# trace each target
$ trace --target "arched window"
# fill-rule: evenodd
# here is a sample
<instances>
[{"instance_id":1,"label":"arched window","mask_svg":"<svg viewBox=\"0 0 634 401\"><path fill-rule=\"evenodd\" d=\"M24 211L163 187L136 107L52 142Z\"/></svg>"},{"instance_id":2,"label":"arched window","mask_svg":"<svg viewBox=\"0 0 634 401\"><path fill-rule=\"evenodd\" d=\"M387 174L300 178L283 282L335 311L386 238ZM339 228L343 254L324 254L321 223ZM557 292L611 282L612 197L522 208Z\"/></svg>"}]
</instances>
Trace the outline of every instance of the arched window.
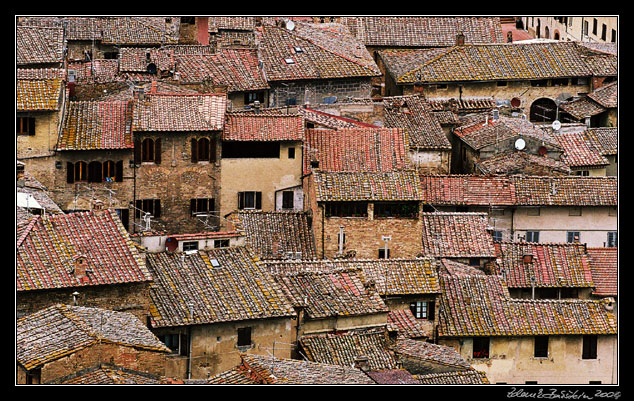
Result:
<instances>
[{"instance_id":1,"label":"arched window","mask_svg":"<svg viewBox=\"0 0 634 401\"><path fill-rule=\"evenodd\" d=\"M191 138L191 159L192 163L196 163L200 161L216 162L216 144L215 140L210 140L207 136L199 139L195 138Z\"/></svg>"},{"instance_id":2,"label":"arched window","mask_svg":"<svg viewBox=\"0 0 634 401\"><path fill-rule=\"evenodd\" d=\"M540 98L533 102L530 108L530 122L550 122L554 121L557 117L557 107L556 103L552 100L547 98Z\"/></svg>"},{"instance_id":3,"label":"arched window","mask_svg":"<svg viewBox=\"0 0 634 401\"><path fill-rule=\"evenodd\" d=\"M548 40L549 36L549 27L546 26L545 29L545 38L547 38Z\"/></svg>"},{"instance_id":4,"label":"arched window","mask_svg":"<svg viewBox=\"0 0 634 401\"><path fill-rule=\"evenodd\" d=\"M93 161L88 164L88 177L87 181L90 182L102 182L102 165L101 163L97 161Z\"/></svg>"},{"instance_id":5,"label":"arched window","mask_svg":"<svg viewBox=\"0 0 634 401\"><path fill-rule=\"evenodd\" d=\"M115 181L116 177L116 166L115 162L108 160L103 163L102 173L103 181L107 181L110 182Z\"/></svg>"},{"instance_id":6,"label":"arched window","mask_svg":"<svg viewBox=\"0 0 634 401\"><path fill-rule=\"evenodd\" d=\"M207 161L209 161L210 149L210 142L208 138L201 138L198 142L198 160Z\"/></svg>"}]
</instances>

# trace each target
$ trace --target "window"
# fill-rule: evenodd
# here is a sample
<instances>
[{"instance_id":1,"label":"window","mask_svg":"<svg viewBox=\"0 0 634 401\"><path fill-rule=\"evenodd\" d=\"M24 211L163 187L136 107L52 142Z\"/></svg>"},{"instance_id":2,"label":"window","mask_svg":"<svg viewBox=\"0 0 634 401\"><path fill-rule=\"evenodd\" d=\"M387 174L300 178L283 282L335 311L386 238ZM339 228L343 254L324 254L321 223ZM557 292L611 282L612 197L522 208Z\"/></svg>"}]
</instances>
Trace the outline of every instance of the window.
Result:
<instances>
[{"instance_id":1,"label":"window","mask_svg":"<svg viewBox=\"0 0 634 401\"><path fill-rule=\"evenodd\" d=\"M616 30L612 29L611 32L611 42L614 43L616 42Z\"/></svg>"},{"instance_id":2,"label":"window","mask_svg":"<svg viewBox=\"0 0 634 401\"><path fill-rule=\"evenodd\" d=\"M294 207L294 191L283 191L282 194L282 208L285 209L293 209Z\"/></svg>"},{"instance_id":3,"label":"window","mask_svg":"<svg viewBox=\"0 0 634 401\"><path fill-rule=\"evenodd\" d=\"M267 142L263 141L241 141L237 142L223 142L222 149L222 158L280 158L280 143L276 141Z\"/></svg>"},{"instance_id":4,"label":"window","mask_svg":"<svg viewBox=\"0 0 634 401\"><path fill-rule=\"evenodd\" d=\"M539 231L526 231L526 242L532 242L536 243L539 242Z\"/></svg>"},{"instance_id":5,"label":"window","mask_svg":"<svg viewBox=\"0 0 634 401\"><path fill-rule=\"evenodd\" d=\"M41 368L36 368L28 371L27 370L26 377L26 383L24 384L41 384Z\"/></svg>"},{"instance_id":6,"label":"window","mask_svg":"<svg viewBox=\"0 0 634 401\"><path fill-rule=\"evenodd\" d=\"M492 234L493 240L497 242L501 242L503 239L503 235L502 231L493 231Z\"/></svg>"},{"instance_id":7,"label":"window","mask_svg":"<svg viewBox=\"0 0 634 401\"><path fill-rule=\"evenodd\" d=\"M469 258L469 266L476 267L480 267L480 258Z\"/></svg>"},{"instance_id":8,"label":"window","mask_svg":"<svg viewBox=\"0 0 634 401\"><path fill-rule=\"evenodd\" d=\"M141 142L135 141L135 164L139 164L141 162L153 162L156 164L160 164L161 160L161 139L159 138L154 139L150 138L146 138Z\"/></svg>"},{"instance_id":9,"label":"window","mask_svg":"<svg viewBox=\"0 0 634 401\"><path fill-rule=\"evenodd\" d=\"M297 99L295 98L287 98L286 101L286 105L289 106L297 105Z\"/></svg>"},{"instance_id":10,"label":"window","mask_svg":"<svg viewBox=\"0 0 634 401\"><path fill-rule=\"evenodd\" d=\"M419 319L423 319L434 320L434 306L436 304L432 301L417 301L410 304L410 308L415 318Z\"/></svg>"},{"instance_id":11,"label":"window","mask_svg":"<svg viewBox=\"0 0 634 401\"><path fill-rule=\"evenodd\" d=\"M580 207L570 207L569 210L569 216L581 216L582 214L582 208Z\"/></svg>"},{"instance_id":12,"label":"window","mask_svg":"<svg viewBox=\"0 0 634 401\"><path fill-rule=\"evenodd\" d=\"M582 359L597 359L597 339L598 339L597 335L584 335L582 341Z\"/></svg>"},{"instance_id":13,"label":"window","mask_svg":"<svg viewBox=\"0 0 634 401\"><path fill-rule=\"evenodd\" d=\"M547 358L548 356L548 345L549 337L547 336L535 336L534 339L534 357L537 358Z\"/></svg>"},{"instance_id":14,"label":"window","mask_svg":"<svg viewBox=\"0 0 634 401\"><path fill-rule=\"evenodd\" d=\"M365 202L330 202L325 204L325 211L326 217L366 217L368 204Z\"/></svg>"},{"instance_id":15,"label":"window","mask_svg":"<svg viewBox=\"0 0 634 401\"><path fill-rule=\"evenodd\" d=\"M143 212L148 213L154 217L159 218L161 214L160 200L156 199L145 199L141 200L136 200L136 204L135 217L139 218L142 217L141 213Z\"/></svg>"},{"instance_id":16,"label":"window","mask_svg":"<svg viewBox=\"0 0 634 401\"><path fill-rule=\"evenodd\" d=\"M584 35L588 35L588 21L584 21L583 28L583 33Z\"/></svg>"},{"instance_id":17,"label":"window","mask_svg":"<svg viewBox=\"0 0 634 401\"><path fill-rule=\"evenodd\" d=\"M377 202L374 206L374 216L377 218L416 218L418 215L419 206L417 202Z\"/></svg>"},{"instance_id":18,"label":"window","mask_svg":"<svg viewBox=\"0 0 634 401\"><path fill-rule=\"evenodd\" d=\"M497 81L496 84L496 86L501 87L506 87L508 83L507 81Z\"/></svg>"},{"instance_id":19,"label":"window","mask_svg":"<svg viewBox=\"0 0 634 401\"><path fill-rule=\"evenodd\" d=\"M82 182L87 182L88 168L87 162L79 161L75 163L67 162L67 183Z\"/></svg>"},{"instance_id":20,"label":"window","mask_svg":"<svg viewBox=\"0 0 634 401\"><path fill-rule=\"evenodd\" d=\"M35 117L16 117L16 135L35 135Z\"/></svg>"},{"instance_id":21,"label":"window","mask_svg":"<svg viewBox=\"0 0 634 401\"><path fill-rule=\"evenodd\" d=\"M566 86L570 83L569 82L568 78L554 78L550 81L552 82L552 86Z\"/></svg>"},{"instance_id":22,"label":"window","mask_svg":"<svg viewBox=\"0 0 634 401\"><path fill-rule=\"evenodd\" d=\"M114 51L112 52L104 52L103 55L104 59L117 59L118 57L118 52Z\"/></svg>"},{"instance_id":23,"label":"window","mask_svg":"<svg viewBox=\"0 0 634 401\"><path fill-rule=\"evenodd\" d=\"M199 139L193 138L191 140L191 162L194 163L201 161L216 162L216 144L215 140L211 140L208 138L204 137Z\"/></svg>"},{"instance_id":24,"label":"window","mask_svg":"<svg viewBox=\"0 0 634 401\"><path fill-rule=\"evenodd\" d=\"M532 87L546 87L548 84L548 80L544 79L542 80L531 80L530 83Z\"/></svg>"},{"instance_id":25,"label":"window","mask_svg":"<svg viewBox=\"0 0 634 401\"><path fill-rule=\"evenodd\" d=\"M253 191L247 191L243 192L238 192L238 209L262 209L261 202L262 193Z\"/></svg>"},{"instance_id":26,"label":"window","mask_svg":"<svg viewBox=\"0 0 634 401\"><path fill-rule=\"evenodd\" d=\"M602 29L601 38L604 42L606 40L607 36L607 28L606 24L602 24Z\"/></svg>"},{"instance_id":27,"label":"window","mask_svg":"<svg viewBox=\"0 0 634 401\"><path fill-rule=\"evenodd\" d=\"M388 247L387 251L387 255L386 253L386 249L384 248L379 248L378 253L378 258L381 259L388 259L390 256L390 250Z\"/></svg>"},{"instance_id":28,"label":"window","mask_svg":"<svg viewBox=\"0 0 634 401\"><path fill-rule=\"evenodd\" d=\"M228 239L224 239L220 240L214 240L214 248L230 247L230 243Z\"/></svg>"},{"instance_id":29,"label":"window","mask_svg":"<svg viewBox=\"0 0 634 401\"><path fill-rule=\"evenodd\" d=\"M293 147L289 147L288 150L288 158L290 159L294 159L295 157L295 148Z\"/></svg>"},{"instance_id":30,"label":"window","mask_svg":"<svg viewBox=\"0 0 634 401\"><path fill-rule=\"evenodd\" d=\"M188 356L189 352L189 348L188 337L186 334L168 334L164 335L158 336L159 340L163 342L174 354L179 354L182 356Z\"/></svg>"},{"instance_id":31,"label":"window","mask_svg":"<svg viewBox=\"0 0 634 401\"><path fill-rule=\"evenodd\" d=\"M617 247L617 232L608 232L607 235L607 247Z\"/></svg>"},{"instance_id":32,"label":"window","mask_svg":"<svg viewBox=\"0 0 634 401\"><path fill-rule=\"evenodd\" d=\"M246 92L244 95L244 101L245 105L249 105L255 102L256 101L260 102L260 104L264 104L264 92Z\"/></svg>"},{"instance_id":33,"label":"window","mask_svg":"<svg viewBox=\"0 0 634 401\"><path fill-rule=\"evenodd\" d=\"M489 358L489 337L473 337L473 353L472 358Z\"/></svg>"},{"instance_id":34,"label":"window","mask_svg":"<svg viewBox=\"0 0 634 401\"><path fill-rule=\"evenodd\" d=\"M188 251L197 250L199 249L199 245L197 241L191 241L187 242L183 242L183 251Z\"/></svg>"},{"instance_id":35,"label":"window","mask_svg":"<svg viewBox=\"0 0 634 401\"><path fill-rule=\"evenodd\" d=\"M579 293L577 288L571 288L565 287L560 289L560 297L563 299L575 299L579 298Z\"/></svg>"},{"instance_id":36,"label":"window","mask_svg":"<svg viewBox=\"0 0 634 401\"><path fill-rule=\"evenodd\" d=\"M570 243L579 243L580 241L580 232L576 231L568 231L567 234L567 242Z\"/></svg>"},{"instance_id":37,"label":"window","mask_svg":"<svg viewBox=\"0 0 634 401\"><path fill-rule=\"evenodd\" d=\"M239 347L244 346L250 346L251 344L251 327L245 327L243 328L238 328L238 337L237 344Z\"/></svg>"},{"instance_id":38,"label":"window","mask_svg":"<svg viewBox=\"0 0 634 401\"><path fill-rule=\"evenodd\" d=\"M214 198L200 198L196 199L190 199L190 216L194 216L197 214L208 214L214 211Z\"/></svg>"},{"instance_id":39,"label":"window","mask_svg":"<svg viewBox=\"0 0 634 401\"><path fill-rule=\"evenodd\" d=\"M575 172L575 175L580 176L589 176L589 170L579 170Z\"/></svg>"},{"instance_id":40,"label":"window","mask_svg":"<svg viewBox=\"0 0 634 401\"><path fill-rule=\"evenodd\" d=\"M593 20L593 25L592 32L595 36L597 33L598 21L595 17Z\"/></svg>"}]
</instances>

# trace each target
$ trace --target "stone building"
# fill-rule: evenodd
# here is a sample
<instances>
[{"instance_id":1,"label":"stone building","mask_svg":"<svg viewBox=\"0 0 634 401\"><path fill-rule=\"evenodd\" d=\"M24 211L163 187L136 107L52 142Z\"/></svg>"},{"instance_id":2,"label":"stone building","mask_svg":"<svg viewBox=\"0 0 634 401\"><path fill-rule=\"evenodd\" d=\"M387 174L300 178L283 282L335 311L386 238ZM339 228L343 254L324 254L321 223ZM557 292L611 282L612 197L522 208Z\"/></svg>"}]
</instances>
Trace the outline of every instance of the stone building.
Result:
<instances>
[{"instance_id":1,"label":"stone building","mask_svg":"<svg viewBox=\"0 0 634 401\"><path fill-rule=\"evenodd\" d=\"M179 94L143 93L134 100L133 110L134 166L132 173L135 184L133 200L134 213L130 216L134 222L134 232L139 231L138 225L145 224L147 216L151 216L152 229L168 231L173 234L212 231L220 226L217 211L221 209L220 136L224 126L224 118L227 99L225 94ZM212 214L215 218L204 224L197 218L197 214Z\"/></svg>"},{"instance_id":2,"label":"stone building","mask_svg":"<svg viewBox=\"0 0 634 401\"><path fill-rule=\"evenodd\" d=\"M341 24L313 24L297 21L283 26L263 24L258 34L259 40L258 50L267 81L271 87L268 104L272 107L323 103L325 99L336 99L348 97L369 97L373 92L373 87L381 74L372 58L363 45Z\"/></svg>"},{"instance_id":3,"label":"stone building","mask_svg":"<svg viewBox=\"0 0 634 401\"><path fill-rule=\"evenodd\" d=\"M587 127L617 127L618 123L618 83L615 81L596 88L591 92L585 95L561 105L562 117L562 121L575 121L584 123Z\"/></svg>"},{"instance_id":4,"label":"stone building","mask_svg":"<svg viewBox=\"0 0 634 401\"><path fill-rule=\"evenodd\" d=\"M152 302L151 329L171 350L166 367L166 376L184 379L204 379L232 368L240 361L240 353L266 355L274 348L276 343L291 344L294 340L293 333L297 318L295 311L270 274L257 263L257 258L247 247L230 247L189 252L170 252L150 253L146 255L148 267L155 279L150 291ZM287 345L277 347L275 353L277 357L290 358L292 352Z\"/></svg>"},{"instance_id":5,"label":"stone building","mask_svg":"<svg viewBox=\"0 0 634 401\"><path fill-rule=\"evenodd\" d=\"M477 275L468 276L443 275L440 280L442 289L441 310L439 318L438 343L453 347L477 370L484 372L491 384L613 384L617 382L616 336L617 324L610 303L590 300L528 300L511 298L501 276Z\"/></svg>"},{"instance_id":6,"label":"stone building","mask_svg":"<svg viewBox=\"0 0 634 401\"><path fill-rule=\"evenodd\" d=\"M473 176L465 175L431 176L421 175L421 199L427 206L428 210L436 209L447 212L462 211L488 213L487 229L496 241L561 242L575 242L586 243L588 247L617 246L617 181L615 177L547 176Z\"/></svg>"},{"instance_id":7,"label":"stone building","mask_svg":"<svg viewBox=\"0 0 634 401\"><path fill-rule=\"evenodd\" d=\"M28 221L19 223L17 227L16 274L16 305L18 317L58 303L66 303L129 312L145 323L150 312L149 286L152 278L141 256L113 210L94 210L67 214L51 214L35 216Z\"/></svg>"},{"instance_id":8,"label":"stone building","mask_svg":"<svg viewBox=\"0 0 634 401\"><path fill-rule=\"evenodd\" d=\"M278 210L301 211L303 204L303 192L301 186L303 152L304 120L299 114L286 114L276 110L270 111L264 110L260 112L227 112L222 139L221 180L223 184L220 189L220 214L223 218L232 211L241 210L261 210L267 212Z\"/></svg>"},{"instance_id":9,"label":"stone building","mask_svg":"<svg viewBox=\"0 0 634 401\"><path fill-rule=\"evenodd\" d=\"M510 118L497 115L491 118L487 114L480 119L475 118L467 123L462 124L454 128L452 132L453 141L452 172L459 174L517 174L540 175L570 175L570 168L563 162L563 149L554 134L521 118Z\"/></svg>"},{"instance_id":10,"label":"stone building","mask_svg":"<svg viewBox=\"0 0 634 401\"><path fill-rule=\"evenodd\" d=\"M56 304L19 319L16 323L16 334L17 384L46 384L71 375L106 364L155 376L164 376L166 358L169 350L138 318L129 313L112 311L106 309Z\"/></svg>"},{"instance_id":11,"label":"stone building","mask_svg":"<svg viewBox=\"0 0 634 401\"><path fill-rule=\"evenodd\" d=\"M558 116L558 102L588 93L617 76L617 56L592 50L576 42L547 42L541 43L479 44L475 45L457 44L451 47L426 50L385 50L379 52L380 61L385 67L386 92L388 96L421 93L428 99L441 98L454 98L460 100L465 97L491 96L501 105L518 114L524 114L531 122L553 122Z\"/></svg>"}]
</instances>

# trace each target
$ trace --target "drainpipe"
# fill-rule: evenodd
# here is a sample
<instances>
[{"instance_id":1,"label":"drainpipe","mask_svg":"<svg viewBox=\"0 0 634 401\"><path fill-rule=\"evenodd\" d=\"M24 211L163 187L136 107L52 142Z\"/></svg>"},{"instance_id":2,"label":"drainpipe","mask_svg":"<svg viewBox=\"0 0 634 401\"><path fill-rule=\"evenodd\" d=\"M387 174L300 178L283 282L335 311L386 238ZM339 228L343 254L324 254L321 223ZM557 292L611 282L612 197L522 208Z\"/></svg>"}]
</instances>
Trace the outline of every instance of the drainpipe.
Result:
<instances>
[{"instance_id":1,"label":"drainpipe","mask_svg":"<svg viewBox=\"0 0 634 401\"><path fill-rule=\"evenodd\" d=\"M324 259L324 255L325 251L324 252L325 242L325 233L324 229L325 219L325 205L323 204L319 207L321 208L322 220L322 225L321 229L322 233L321 232L322 240L322 253L321 258Z\"/></svg>"}]
</instances>

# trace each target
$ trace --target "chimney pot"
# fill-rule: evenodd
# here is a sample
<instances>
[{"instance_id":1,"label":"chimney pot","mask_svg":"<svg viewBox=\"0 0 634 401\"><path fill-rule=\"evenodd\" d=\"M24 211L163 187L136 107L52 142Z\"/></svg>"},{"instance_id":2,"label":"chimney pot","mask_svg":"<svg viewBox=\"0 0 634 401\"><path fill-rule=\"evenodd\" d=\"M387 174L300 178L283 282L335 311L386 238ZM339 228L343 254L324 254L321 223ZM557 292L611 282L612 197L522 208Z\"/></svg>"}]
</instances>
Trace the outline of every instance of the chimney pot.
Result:
<instances>
[{"instance_id":1,"label":"chimney pot","mask_svg":"<svg viewBox=\"0 0 634 401\"><path fill-rule=\"evenodd\" d=\"M465 44L465 35L462 33L460 33L456 35L456 44L457 46L461 46Z\"/></svg>"}]
</instances>

